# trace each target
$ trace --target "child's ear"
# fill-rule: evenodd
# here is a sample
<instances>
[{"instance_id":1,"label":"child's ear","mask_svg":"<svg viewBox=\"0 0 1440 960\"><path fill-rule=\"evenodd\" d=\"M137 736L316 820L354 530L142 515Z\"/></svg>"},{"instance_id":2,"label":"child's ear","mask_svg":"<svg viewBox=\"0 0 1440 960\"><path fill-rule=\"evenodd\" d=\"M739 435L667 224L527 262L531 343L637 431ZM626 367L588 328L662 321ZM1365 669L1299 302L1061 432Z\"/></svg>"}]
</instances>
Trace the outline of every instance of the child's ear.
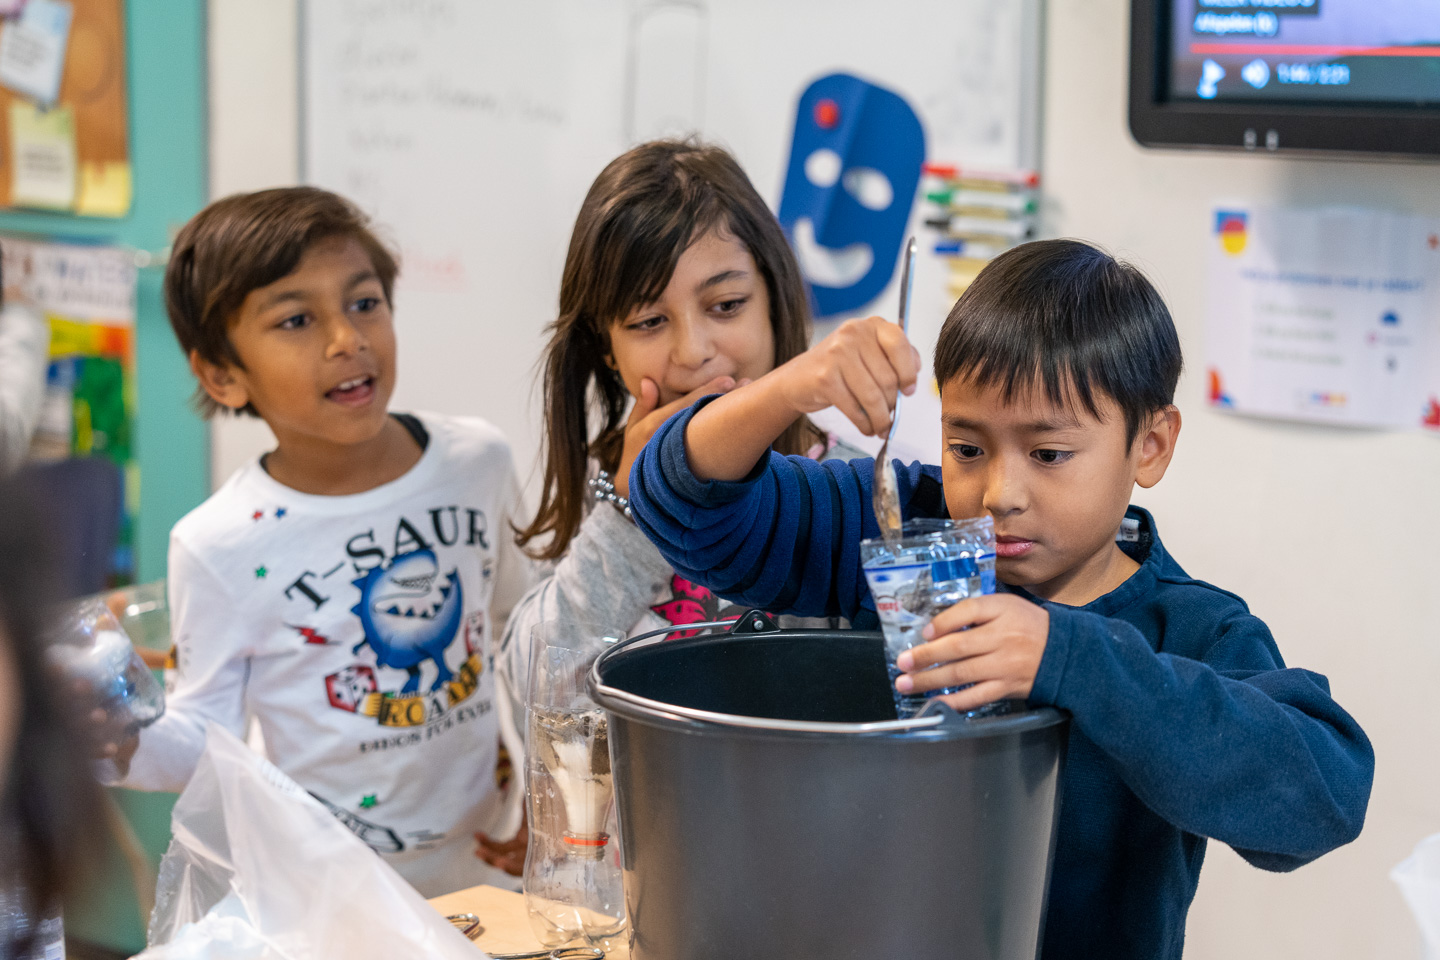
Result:
<instances>
[{"instance_id":1,"label":"child's ear","mask_svg":"<svg viewBox=\"0 0 1440 960\"><path fill-rule=\"evenodd\" d=\"M249 402L248 391L236 376L233 368L228 365L216 364L201 357L197 351L190 351L189 364L193 374L207 395L217 403L233 410L239 410Z\"/></svg>"},{"instance_id":2,"label":"child's ear","mask_svg":"<svg viewBox=\"0 0 1440 960\"><path fill-rule=\"evenodd\" d=\"M1136 470L1135 482L1143 488L1151 488L1162 479L1173 457L1182 422L1180 413L1177 407L1170 405L1155 414L1148 425L1135 442L1139 445L1139 459Z\"/></svg>"}]
</instances>

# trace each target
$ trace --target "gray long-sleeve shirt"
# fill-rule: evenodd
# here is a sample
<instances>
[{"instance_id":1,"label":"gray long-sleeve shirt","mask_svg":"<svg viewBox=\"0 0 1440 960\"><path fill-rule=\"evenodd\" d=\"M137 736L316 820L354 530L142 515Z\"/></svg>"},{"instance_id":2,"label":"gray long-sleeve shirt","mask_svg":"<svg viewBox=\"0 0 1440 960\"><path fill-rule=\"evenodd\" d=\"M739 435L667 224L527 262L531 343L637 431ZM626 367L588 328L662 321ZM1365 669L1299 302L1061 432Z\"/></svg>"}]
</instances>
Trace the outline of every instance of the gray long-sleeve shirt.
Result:
<instances>
[{"instance_id":1,"label":"gray long-sleeve shirt","mask_svg":"<svg viewBox=\"0 0 1440 960\"><path fill-rule=\"evenodd\" d=\"M503 685L515 700L515 718L523 718L533 630L546 620L567 620L588 623L622 635L651 618L658 627L664 624L650 609L675 572L645 535L617 510L606 504L598 504L583 521L564 556L555 562L550 572L517 603L510 615L495 664Z\"/></svg>"}]
</instances>

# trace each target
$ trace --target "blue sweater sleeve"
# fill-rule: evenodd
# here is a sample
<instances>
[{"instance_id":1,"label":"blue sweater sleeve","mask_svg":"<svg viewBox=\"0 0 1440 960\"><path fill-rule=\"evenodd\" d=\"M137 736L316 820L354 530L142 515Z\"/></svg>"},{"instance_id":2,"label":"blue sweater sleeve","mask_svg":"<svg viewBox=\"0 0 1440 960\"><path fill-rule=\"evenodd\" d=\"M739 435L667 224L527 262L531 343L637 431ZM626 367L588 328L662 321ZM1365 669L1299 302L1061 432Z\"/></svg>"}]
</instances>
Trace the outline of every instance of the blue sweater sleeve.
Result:
<instances>
[{"instance_id":1,"label":"blue sweater sleeve","mask_svg":"<svg viewBox=\"0 0 1440 960\"><path fill-rule=\"evenodd\" d=\"M1051 631L1030 699L1070 710L1075 724L1113 760L1130 789L1156 813L1183 830L1226 842L1254 866L1277 871L1291 870L1356 837L1361 831L1373 777L1374 751L1359 725L1331 698L1325 677L1302 669L1286 669L1264 622L1240 610L1223 622L1217 638L1202 660L1155 651L1134 624L1050 603Z\"/></svg>"},{"instance_id":2,"label":"blue sweater sleeve","mask_svg":"<svg viewBox=\"0 0 1440 960\"><path fill-rule=\"evenodd\" d=\"M874 609L859 563L859 541L880 535L871 504L873 459L817 462L770 452L747 477L738 482L700 481L691 471L685 456L684 433L690 419L709 397L668 420L640 453L630 475L630 501L635 521L682 576L704 584L724 599L778 613L806 616L842 616L852 620L861 608ZM896 463L902 507L907 505L921 477L930 472L938 479L938 468Z\"/></svg>"}]
</instances>

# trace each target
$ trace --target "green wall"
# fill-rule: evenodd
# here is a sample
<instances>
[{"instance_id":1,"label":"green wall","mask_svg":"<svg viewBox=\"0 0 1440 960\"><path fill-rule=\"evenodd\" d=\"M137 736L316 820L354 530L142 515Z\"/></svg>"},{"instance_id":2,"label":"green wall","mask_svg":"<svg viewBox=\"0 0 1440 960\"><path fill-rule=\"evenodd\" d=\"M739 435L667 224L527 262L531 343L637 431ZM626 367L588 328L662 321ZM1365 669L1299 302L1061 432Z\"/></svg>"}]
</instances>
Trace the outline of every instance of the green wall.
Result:
<instances>
[{"instance_id":1,"label":"green wall","mask_svg":"<svg viewBox=\"0 0 1440 960\"><path fill-rule=\"evenodd\" d=\"M135 199L129 216L116 220L24 212L0 212L0 230L113 242L153 252L166 248L174 232L204 205L207 196L206 31L204 0L126 0L130 149ZM166 321L161 292L162 269L154 267L140 271L137 295L137 402L135 443L140 470L140 502L135 539L138 580L144 582L164 576L170 526L208 495L208 432L190 408L191 378ZM95 890L65 915L69 935L131 954L144 947L144 933L128 876L115 850L110 850ZM156 861L168 840L173 795L112 791Z\"/></svg>"}]
</instances>

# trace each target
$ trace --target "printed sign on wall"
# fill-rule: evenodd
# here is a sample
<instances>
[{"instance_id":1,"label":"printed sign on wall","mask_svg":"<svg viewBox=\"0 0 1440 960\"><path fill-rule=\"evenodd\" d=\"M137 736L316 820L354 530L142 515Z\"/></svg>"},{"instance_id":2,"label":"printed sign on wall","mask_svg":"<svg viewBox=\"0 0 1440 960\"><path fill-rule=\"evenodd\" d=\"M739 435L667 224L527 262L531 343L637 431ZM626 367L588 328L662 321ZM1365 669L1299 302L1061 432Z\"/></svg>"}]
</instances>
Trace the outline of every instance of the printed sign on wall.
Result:
<instances>
[{"instance_id":1,"label":"printed sign on wall","mask_svg":"<svg viewBox=\"0 0 1440 960\"><path fill-rule=\"evenodd\" d=\"M1300 210L1235 206L1215 210L1211 225L1206 357L1209 403L1237 413L1358 426L1421 427L1432 410L1440 427L1440 336L1440 219L1356 209Z\"/></svg>"}]
</instances>

